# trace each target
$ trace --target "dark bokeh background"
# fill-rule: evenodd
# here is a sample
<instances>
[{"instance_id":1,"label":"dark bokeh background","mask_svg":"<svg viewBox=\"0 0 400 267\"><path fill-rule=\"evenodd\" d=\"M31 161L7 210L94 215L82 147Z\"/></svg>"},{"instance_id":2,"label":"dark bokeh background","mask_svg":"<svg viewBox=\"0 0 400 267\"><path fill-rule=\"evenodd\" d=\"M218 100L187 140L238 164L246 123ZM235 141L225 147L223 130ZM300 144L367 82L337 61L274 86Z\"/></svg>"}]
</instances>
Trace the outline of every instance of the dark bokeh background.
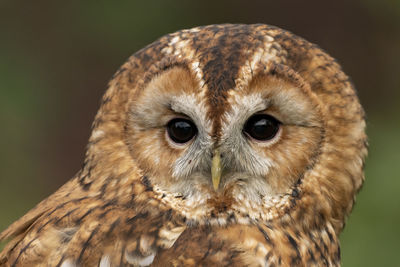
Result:
<instances>
[{"instance_id":1,"label":"dark bokeh background","mask_svg":"<svg viewBox=\"0 0 400 267\"><path fill-rule=\"evenodd\" d=\"M111 76L129 55L163 35L183 28L216 23L267 23L287 29L319 45L340 61L347 74L352 77L368 116L368 128L370 152L366 167L366 182L358 197L358 201L341 237L342 245L343 266L397 266L398 260L400 229L400 141L399 96L400 88L400 0L377 0L295 1L291 0L271 1L264 0L254 1L218 0L186 1L151 0L144 1L34 1L0 0L0 231L75 174L80 167L92 120L99 105L99 101Z\"/></svg>"}]
</instances>

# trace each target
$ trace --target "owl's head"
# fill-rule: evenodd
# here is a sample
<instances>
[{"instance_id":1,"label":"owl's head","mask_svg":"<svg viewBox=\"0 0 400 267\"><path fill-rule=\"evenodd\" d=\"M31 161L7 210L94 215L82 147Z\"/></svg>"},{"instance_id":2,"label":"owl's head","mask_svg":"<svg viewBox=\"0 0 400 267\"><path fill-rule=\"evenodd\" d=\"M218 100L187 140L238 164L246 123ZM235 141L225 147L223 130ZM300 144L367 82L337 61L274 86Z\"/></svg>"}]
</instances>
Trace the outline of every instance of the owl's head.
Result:
<instances>
[{"instance_id":1,"label":"owl's head","mask_svg":"<svg viewBox=\"0 0 400 267\"><path fill-rule=\"evenodd\" d=\"M87 155L87 161L96 161L108 166L119 179L136 179L164 203L177 209L187 218L197 223L207 222L224 224L230 221L273 220L291 212L308 207L329 217L341 227L345 216L351 209L355 194L363 182L362 165L366 153L363 112L351 83L335 61L317 47L300 38L280 29L264 25L219 25L184 30L164 37L132 56L111 82L96 120Z\"/></svg>"}]
</instances>

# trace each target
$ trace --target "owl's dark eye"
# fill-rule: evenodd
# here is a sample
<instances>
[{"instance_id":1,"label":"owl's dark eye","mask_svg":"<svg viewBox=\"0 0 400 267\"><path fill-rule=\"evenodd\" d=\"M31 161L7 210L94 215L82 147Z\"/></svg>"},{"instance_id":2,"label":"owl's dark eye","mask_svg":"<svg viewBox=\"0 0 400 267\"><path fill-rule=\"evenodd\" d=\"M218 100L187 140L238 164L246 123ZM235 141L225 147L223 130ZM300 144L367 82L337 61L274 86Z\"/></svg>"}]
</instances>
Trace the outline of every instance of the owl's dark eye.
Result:
<instances>
[{"instance_id":1,"label":"owl's dark eye","mask_svg":"<svg viewBox=\"0 0 400 267\"><path fill-rule=\"evenodd\" d=\"M180 144L185 143L191 140L197 133L197 129L193 122L189 120L181 118L175 118L168 122L167 127L167 132L172 141L173 141Z\"/></svg>"},{"instance_id":2,"label":"owl's dark eye","mask_svg":"<svg viewBox=\"0 0 400 267\"><path fill-rule=\"evenodd\" d=\"M278 120L273 117L269 115L263 114L256 114L249 118L244 127L243 131L248 135L257 140L262 141L266 141L271 139L275 137L279 130L281 124Z\"/></svg>"}]
</instances>

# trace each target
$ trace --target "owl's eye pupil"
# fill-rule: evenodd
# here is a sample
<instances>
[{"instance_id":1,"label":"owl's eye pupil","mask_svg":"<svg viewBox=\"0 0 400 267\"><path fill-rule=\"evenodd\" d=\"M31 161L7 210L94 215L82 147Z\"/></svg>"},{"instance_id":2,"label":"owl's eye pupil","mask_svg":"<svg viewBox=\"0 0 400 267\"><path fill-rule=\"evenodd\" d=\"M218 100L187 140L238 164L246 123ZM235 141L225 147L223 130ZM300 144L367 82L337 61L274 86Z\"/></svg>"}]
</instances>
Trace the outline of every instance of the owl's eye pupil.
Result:
<instances>
[{"instance_id":1,"label":"owl's eye pupil","mask_svg":"<svg viewBox=\"0 0 400 267\"><path fill-rule=\"evenodd\" d=\"M280 122L272 116L264 114L256 114L249 118L244 127L243 131L248 135L257 140L264 141L270 140L275 137L279 130Z\"/></svg>"},{"instance_id":2,"label":"owl's eye pupil","mask_svg":"<svg viewBox=\"0 0 400 267\"><path fill-rule=\"evenodd\" d=\"M197 131L197 129L193 122L189 120L181 118L176 118L168 122L167 127L167 132L172 141L176 143L185 143L189 141L196 135Z\"/></svg>"}]
</instances>

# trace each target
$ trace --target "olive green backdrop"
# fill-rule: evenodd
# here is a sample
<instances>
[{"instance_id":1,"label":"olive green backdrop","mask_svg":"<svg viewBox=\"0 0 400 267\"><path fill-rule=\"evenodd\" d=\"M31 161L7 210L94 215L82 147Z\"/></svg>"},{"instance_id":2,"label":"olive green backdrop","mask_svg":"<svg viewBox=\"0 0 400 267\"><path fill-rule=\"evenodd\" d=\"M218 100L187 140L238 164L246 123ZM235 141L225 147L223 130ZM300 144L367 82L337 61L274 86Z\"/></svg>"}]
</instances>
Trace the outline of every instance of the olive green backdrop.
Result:
<instances>
[{"instance_id":1,"label":"olive green backdrop","mask_svg":"<svg viewBox=\"0 0 400 267\"><path fill-rule=\"evenodd\" d=\"M340 61L347 74L352 77L368 116L368 130L370 146L370 154L366 166L366 182L357 199L357 203L341 237L343 266L398 266L398 255L400 248L400 118L400 0L347 0L325 1L318 0L242 1L231 0L175 1L162 0L98 1L39 1L0 0L0 231L73 176L80 168L91 123L109 79L126 58L142 47L163 35L183 28L216 23L267 23L287 29L319 45Z\"/></svg>"}]
</instances>

